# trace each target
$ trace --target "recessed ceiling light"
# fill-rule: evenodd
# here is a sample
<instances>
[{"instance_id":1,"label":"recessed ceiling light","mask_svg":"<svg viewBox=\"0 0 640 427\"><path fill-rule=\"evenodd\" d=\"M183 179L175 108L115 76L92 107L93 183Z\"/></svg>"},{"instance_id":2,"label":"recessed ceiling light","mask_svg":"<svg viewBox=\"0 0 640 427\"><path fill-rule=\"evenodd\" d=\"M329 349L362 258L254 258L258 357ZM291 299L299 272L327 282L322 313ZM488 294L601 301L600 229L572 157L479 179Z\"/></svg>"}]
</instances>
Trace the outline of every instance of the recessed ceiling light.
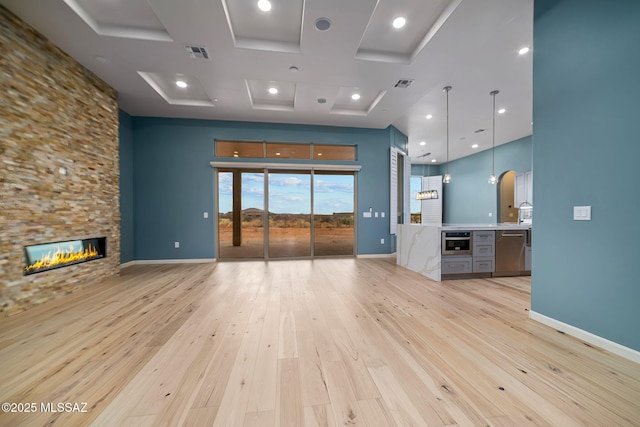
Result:
<instances>
[{"instance_id":1,"label":"recessed ceiling light","mask_svg":"<svg viewBox=\"0 0 640 427\"><path fill-rule=\"evenodd\" d=\"M502 108L498 110L499 115L500 114L504 114L506 111L506 109L504 108Z\"/></svg>"},{"instance_id":2,"label":"recessed ceiling light","mask_svg":"<svg viewBox=\"0 0 640 427\"><path fill-rule=\"evenodd\" d=\"M324 154L320 152L316 154L319 156L322 156Z\"/></svg>"},{"instance_id":3,"label":"recessed ceiling light","mask_svg":"<svg viewBox=\"0 0 640 427\"><path fill-rule=\"evenodd\" d=\"M290 66L289 69L289 71L294 72L300 71L298 70L300 69L296 66Z\"/></svg>"},{"instance_id":4,"label":"recessed ceiling light","mask_svg":"<svg viewBox=\"0 0 640 427\"><path fill-rule=\"evenodd\" d=\"M398 17L393 20L392 24L394 28L399 29L405 26L406 23L406 19L403 17Z\"/></svg>"},{"instance_id":5,"label":"recessed ceiling light","mask_svg":"<svg viewBox=\"0 0 640 427\"><path fill-rule=\"evenodd\" d=\"M96 56L95 59L97 62L104 63L109 63L110 61L109 59L101 56Z\"/></svg>"},{"instance_id":6,"label":"recessed ceiling light","mask_svg":"<svg viewBox=\"0 0 640 427\"><path fill-rule=\"evenodd\" d=\"M328 31L331 26L331 21L330 19L325 17L321 17L321 18L316 19L315 24L316 29L320 31Z\"/></svg>"},{"instance_id":7,"label":"recessed ceiling light","mask_svg":"<svg viewBox=\"0 0 640 427\"><path fill-rule=\"evenodd\" d=\"M321 104L325 104L327 102L326 98L318 98L317 101L317 103Z\"/></svg>"},{"instance_id":8,"label":"recessed ceiling light","mask_svg":"<svg viewBox=\"0 0 640 427\"><path fill-rule=\"evenodd\" d=\"M257 4L259 9L265 12L266 12L270 11L272 6L269 0L259 0Z\"/></svg>"},{"instance_id":9,"label":"recessed ceiling light","mask_svg":"<svg viewBox=\"0 0 640 427\"><path fill-rule=\"evenodd\" d=\"M478 144L473 144L471 147L475 149L476 148L478 148Z\"/></svg>"},{"instance_id":10,"label":"recessed ceiling light","mask_svg":"<svg viewBox=\"0 0 640 427\"><path fill-rule=\"evenodd\" d=\"M181 80L177 80L176 83L177 86L181 88L186 88L188 86L186 82Z\"/></svg>"},{"instance_id":11,"label":"recessed ceiling light","mask_svg":"<svg viewBox=\"0 0 640 427\"><path fill-rule=\"evenodd\" d=\"M422 146L426 145L426 141L422 141L418 144Z\"/></svg>"},{"instance_id":12,"label":"recessed ceiling light","mask_svg":"<svg viewBox=\"0 0 640 427\"><path fill-rule=\"evenodd\" d=\"M276 152L276 155L279 156L282 154L280 152Z\"/></svg>"},{"instance_id":13,"label":"recessed ceiling light","mask_svg":"<svg viewBox=\"0 0 640 427\"><path fill-rule=\"evenodd\" d=\"M431 162L434 163L438 160L435 159L432 159Z\"/></svg>"},{"instance_id":14,"label":"recessed ceiling light","mask_svg":"<svg viewBox=\"0 0 640 427\"><path fill-rule=\"evenodd\" d=\"M427 114L426 117L426 119L432 119L433 115L432 117L432 114Z\"/></svg>"},{"instance_id":15,"label":"recessed ceiling light","mask_svg":"<svg viewBox=\"0 0 640 427\"><path fill-rule=\"evenodd\" d=\"M529 47L524 47L522 48L518 51L519 55L524 55L528 53L530 49Z\"/></svg>"},{"instance_id":16,"label":"recessed ceiling light","mask_svg":"<svg viewBox=\"0 0 640 427\"><path fill-rule=\"evenodd\" d=\"M269 93L273 95L277 94L278 93L278 89L274 87L270 87L268 90Z\"/></svg>"},{"instance_id":17,"label":"recessed ceiling light","mask_svg":"<svg viewBox=\"0 0 640 427\"><path fill-rule=\"evenodd\" d=\"M351 95L351 99L354 100L359 100L361 96L359 95L361 94L355 93Z\"/></svg>"}]
</instances>

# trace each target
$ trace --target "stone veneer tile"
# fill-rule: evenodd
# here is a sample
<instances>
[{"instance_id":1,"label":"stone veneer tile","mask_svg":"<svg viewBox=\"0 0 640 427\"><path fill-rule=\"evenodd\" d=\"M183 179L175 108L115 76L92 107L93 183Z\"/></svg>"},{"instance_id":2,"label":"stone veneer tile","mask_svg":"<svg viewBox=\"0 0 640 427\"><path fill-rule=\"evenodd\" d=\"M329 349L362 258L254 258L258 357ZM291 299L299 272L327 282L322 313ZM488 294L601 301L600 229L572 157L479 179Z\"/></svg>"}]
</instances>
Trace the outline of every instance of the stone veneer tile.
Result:
<instances>
[{"instance_id":1,"label":"stone veneer tile","mask_svg":"<svg viewBox=\"0 0 640 427\"><path fill-rule=\"evenodd\" d=\"M118 130L118 108L115 91L5 8L0 6L0 85L2 91L0 109L0 311L11 314L119 273L120 243ZM26 245L107 236L107 258L23 277L23 247ZM60 173L61 168L67 169L66 175Z\"/></svg>"}]
</instances>

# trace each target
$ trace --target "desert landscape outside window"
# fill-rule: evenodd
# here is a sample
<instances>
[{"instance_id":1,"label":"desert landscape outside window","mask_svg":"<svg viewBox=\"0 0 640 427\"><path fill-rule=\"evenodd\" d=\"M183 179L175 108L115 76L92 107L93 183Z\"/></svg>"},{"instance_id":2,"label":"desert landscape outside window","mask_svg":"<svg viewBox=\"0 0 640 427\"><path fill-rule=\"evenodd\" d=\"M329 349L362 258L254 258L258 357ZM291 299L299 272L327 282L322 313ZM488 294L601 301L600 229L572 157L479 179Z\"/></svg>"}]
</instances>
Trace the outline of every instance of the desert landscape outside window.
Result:
<instances>
[{"instance_id":1,"label":"desert landscape outside window","mask_svg":"<svg viewBox=\"0 0 640 427\"><path fill-rule=\"evenodd\" d=\"M269 258L304 258L320 256L353 256L355 232L355 172L295 170L247 170L227 168L218 170L218 236L219 258L224 259Z\"/></svg>"}]
</instances>

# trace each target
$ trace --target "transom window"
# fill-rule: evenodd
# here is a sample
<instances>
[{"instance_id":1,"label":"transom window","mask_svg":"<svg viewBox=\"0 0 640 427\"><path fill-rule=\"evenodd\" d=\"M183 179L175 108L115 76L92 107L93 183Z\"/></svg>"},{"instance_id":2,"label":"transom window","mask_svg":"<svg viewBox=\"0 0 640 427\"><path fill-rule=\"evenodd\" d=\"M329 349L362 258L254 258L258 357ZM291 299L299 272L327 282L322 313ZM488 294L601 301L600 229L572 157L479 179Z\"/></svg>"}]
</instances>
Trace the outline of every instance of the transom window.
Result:
<instances>
[{"instance_id":1,"label":"transom window","mask_svg":"<svg viewBox=\"0 0 640 427\"><path fill-rule=\"evenodd\" d=\"M356 145L335 145L299 143L263 142L239 141L227 141L217 140L215 143L215 153L217 157L245 158L262 159L266 158L275 159L327 160L350 161L356 161Z\"/></svg>"}]
</instances>

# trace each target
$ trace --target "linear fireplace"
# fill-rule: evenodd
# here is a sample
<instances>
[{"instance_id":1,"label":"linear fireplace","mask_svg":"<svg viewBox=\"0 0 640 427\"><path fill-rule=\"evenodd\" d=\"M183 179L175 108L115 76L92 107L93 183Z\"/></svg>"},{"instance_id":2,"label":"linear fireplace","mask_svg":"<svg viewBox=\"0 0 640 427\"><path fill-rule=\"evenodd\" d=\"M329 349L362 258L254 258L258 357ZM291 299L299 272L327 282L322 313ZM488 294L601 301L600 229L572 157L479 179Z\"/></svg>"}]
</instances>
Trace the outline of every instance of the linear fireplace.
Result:
<instances>
[{"instance_id":1,"label":"linear fireplace","mask_svg":"<svg viewBox=\"0 0 640 427\"><path fill-rule=\"evenodd\" d=\"M43 244L24 246L25 263L23 271L24 276L45 271L106 257L106 237L95 238L57 242Z\"/></svg>"}]
</instances>

